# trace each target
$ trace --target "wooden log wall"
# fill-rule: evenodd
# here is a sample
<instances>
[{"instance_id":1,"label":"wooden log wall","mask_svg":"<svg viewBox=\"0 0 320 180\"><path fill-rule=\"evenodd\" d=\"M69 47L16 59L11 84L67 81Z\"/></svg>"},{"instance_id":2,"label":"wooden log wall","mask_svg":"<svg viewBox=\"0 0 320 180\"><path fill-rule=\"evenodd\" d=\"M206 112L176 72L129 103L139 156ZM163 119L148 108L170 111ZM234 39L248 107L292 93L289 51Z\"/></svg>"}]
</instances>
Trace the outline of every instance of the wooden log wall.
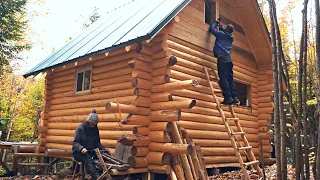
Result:
<instances>
[{"instance_id":1,"label":"wooden log wall","mask_svg":"<svg viewBox=\"0 0 320 180\"><path fill-rule=\"evenodd\" d=\"M208 67L212 74L212 66L216 72L217 59L213 57L212 49L216 38L208 32L209 25L204 23L203 15L204 11L204 5L202 0L193 1L179 13L180 22L174 25L173 32L168 35L167 44L172 53L177 59L177 63L168 70L171 82L185 81L191 79L197 80L200 85L196 88L191 88L180 90L170 92L172 96L173 100L184 100L197 99L197 105L191 109L182 109L181 118L177 125L185 128L190 138L193 138L201 147L207 167L218 167L227 166L231 163L237 163L234 151L219 114L210 92L203 68L204 66ZM258 71L257 64L251 50L250 45L246 37L239 18L234 7L226 1L221 1L220 6L220 16L222 16L222 23L232 23L235 27L233 48L231 56L234 64L234 77L237 82L250 86L251 92L251 98L248 99L251 103L251 107L236 107L235 111L240 119L240 123L247 134L248 139L253 148L254 154L259 158L259 134L263 139L263 157L269 157L270 148L267 137L266 131L260 131L260 127L258 123L258 116L260 113L258 103L259 89L263 88L258 83ZM211 76L213 87L218 89L219 87L213 75ZM225 108L227 117L231 117L226 106ZM218 95L222 101L222 95L218 94Z\"/></svg>"},{"instance_id":2,"label":"wooden log wall","mask_svg":"<svg viewBox=\"0 0 320 180\"><path fill-rule=\"evenodd\" d=\"M273 89L273 78L272 65L269 66L259 67L258 78L258 86L259 84L258 93L258 103L259 101L258 108L259 113L258 117L259 131L259 135L262 139L263 144L264 148L269 150L265 157L270 159L271 155L272 148L270 145L270 141L272 138L272 134L269 134L269 130L270 122L272 117L273 109L272 91Z\"/></svg>"}]
</instances>

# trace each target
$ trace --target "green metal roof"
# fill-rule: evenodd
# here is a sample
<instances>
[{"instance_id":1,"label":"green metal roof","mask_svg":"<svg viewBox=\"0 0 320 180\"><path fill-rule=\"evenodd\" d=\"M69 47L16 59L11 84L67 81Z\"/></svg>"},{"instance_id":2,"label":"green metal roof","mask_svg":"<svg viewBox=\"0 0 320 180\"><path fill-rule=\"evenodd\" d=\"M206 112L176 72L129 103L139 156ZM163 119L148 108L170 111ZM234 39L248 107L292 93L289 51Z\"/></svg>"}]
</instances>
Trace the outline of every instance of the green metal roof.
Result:
<instances>
[{"instance_id":1,"label":"green metal roof","mask_svg":"<svg viewBox=\"0 0 320 180\"><path fill-rule=\"evenodd\" d=\"M191 0L132 0L132 1L110 12L106 15L100 18L86 29L83 33L73 39L64 46L52 54L27 72L24 76L25 77L39 73L51 68L57 67L69 63L99 54L111 51L118 48L152 38L154 36L184 8Z\"/></svg>"}]
</instances>

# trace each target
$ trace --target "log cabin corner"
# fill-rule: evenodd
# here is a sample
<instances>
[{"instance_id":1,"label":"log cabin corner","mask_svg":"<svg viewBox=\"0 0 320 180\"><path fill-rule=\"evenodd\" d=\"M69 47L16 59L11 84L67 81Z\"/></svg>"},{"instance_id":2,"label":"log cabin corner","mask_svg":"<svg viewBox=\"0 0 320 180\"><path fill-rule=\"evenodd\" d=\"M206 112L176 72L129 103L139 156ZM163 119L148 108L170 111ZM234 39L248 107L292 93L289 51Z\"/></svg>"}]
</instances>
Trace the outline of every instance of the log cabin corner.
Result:
<instances>
[{"instance_id":1,"label":"log cabin corner","mask_svg":"<svg viewBox=\"0 0 320 180\"><path fill-rule=\"evenodd\" d=\"M234 76L241 106L234 108L255 155L259 160L259 137L262 138L263 159L270 158L271 147L268 129L273 110L272 95L273 86L272 75L272 59L270 39L256 0L218 0L208 0L206 5L204 0L133 0L101 17L83 32L26 73L25 77L37 74L41 72L46 73L44 106L41 117L39 141L39 146L42 151L49 149L71 150L74 133L77 126L85 120L92 109L96 109L100 119L99 126L102 144L114 153L117 141L121 136L135 133L144 136L133 144L136 148L134 173L141 172L158 172L162 165L152 158L152 153L165 151L164 145L168 144L167 149L174 148L169 145L174 141L168 135L173 122L184 129L190 138L201 147L201 151L204 157L206 168L238 166L238 162L210 90L203 67L207 67L210 72L216 71L216 60L212 51L215 39L207 30L218 14L223 24L234 24L234 40L231 56L234 64ZM211 74L211 81L214 88L219 89L216 78ZM226 110L226 117L231 114ZM221 92L217 97L222 98Z\"/></svg>"}]
</instances>

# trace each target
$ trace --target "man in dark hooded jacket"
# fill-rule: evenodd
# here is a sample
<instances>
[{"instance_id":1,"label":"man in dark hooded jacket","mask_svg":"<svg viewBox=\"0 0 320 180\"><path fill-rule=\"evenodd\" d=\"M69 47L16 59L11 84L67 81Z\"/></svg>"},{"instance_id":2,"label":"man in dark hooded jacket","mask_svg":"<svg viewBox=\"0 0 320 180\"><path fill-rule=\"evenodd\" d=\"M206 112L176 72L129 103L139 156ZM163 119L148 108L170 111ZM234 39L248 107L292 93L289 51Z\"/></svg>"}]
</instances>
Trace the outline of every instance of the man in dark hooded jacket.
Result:
<instances>
[{"instance_id":1,"label":"man in dark hooded jacket","mask_svg":"<svg viewBox=\"0 0 320 180\"><path fill-rule=\"evenodd\" d=\"M228 24L225 29L224 27L223 29L222 25L218 31L217 26L220 26L220 21L219 19L213 23L210 27L209 30L216 38L215 44L213 49L214 55L214 56L218 58L217 66L218 70L218 74L220 79L219 84L222 89L222 92L224 97L224 101L220 103L229 105L232 104L236 104L240 103L237 97L235 84L233 78L233 63L230 56L232 45L234 39L232 35L233 30L234 32L234 27L230 24Z\"/></svg>"},{"instance_id":2,"label":"man in dark hooded jacket","mask_svg":"<svg viewBox=\"0 0 320 180\"><path fill-rule=\"evenodd\" d=\"M97 124L99 120L98 115L97 115L95 110L93 110L88 116L86 122L83 123L78 126L76 130L72 147L73 153L74 158L78 161L82 162L91 176L93 180L97 179L100 175L98 170L95 165L94 160L95 159L97 158L94 149L99 148L99 150L102 150L106 152L110 155L110 152L103 147L100 142L100 138L99 131L97 125Z\"/></svg>"}]
</instances>

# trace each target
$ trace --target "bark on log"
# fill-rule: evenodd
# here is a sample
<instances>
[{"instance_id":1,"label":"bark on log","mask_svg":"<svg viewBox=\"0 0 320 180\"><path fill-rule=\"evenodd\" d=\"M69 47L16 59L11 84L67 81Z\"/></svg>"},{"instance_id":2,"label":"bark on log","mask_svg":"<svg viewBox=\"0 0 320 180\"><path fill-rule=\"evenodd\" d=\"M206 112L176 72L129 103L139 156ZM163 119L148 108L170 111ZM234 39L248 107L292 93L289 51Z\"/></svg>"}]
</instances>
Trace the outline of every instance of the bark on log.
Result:
<instances>
[{"instance_id":1,"label":"bark on log","mask_svg":"<svg viewBox=\"0 0 320 180\"><path fill-rule=\"evenodd\" d=\"M196 80L184 80L186 81L181 81L169 83L157 85L152 86L151 91L153 93L168 91L178 90L182 89L186 89L190 88L195 87L199 84L198 83Z\"/></svg>"},{"instance_id":2,"label":"bark on log","mask_svg":"<svg viewBox=\"0 0 320 180\"><path fill-rule=\"evenodd\" d=\"M131 82L132 87L142 89L147 89L147 90L151 89L152 85L151 81L149 81L139 78L133 78Z\"/></svg>"},{"instance_id":3,"label":"bark on log","mask_svg":"<svg viewBox=\"0 0 320 180\"><path fill-rule=\"evenodd\" d=\"M166 102L171 101L173 100L171 94L167 92L162 92L164 93L154 93L150 96L150 100L154 103L159 102Z\"/></svg>"},{"instance_id":4,"label":"bark on log","mask_svg":"<svg viewBox=\"0 0 320 180\"><path fill-rule=\"evenodd\" d=\"M153 122L149 124L148 129L151 131L172 131L172 123L170 122Z\"/></svg>"},{"instance_id":5,"label":"bark on log","mask_svg":"<svg viewBox=\"0 0 320 180\"><path fill-rule=\"evenodd\" d=\"M155 122L156 121L163 121L167 122L174 121L178 121L180 119L181 115L181 111L179 110L162 110L160 111L152 111L149 116L151 120L151 121Z\"/></svg>"},{"instance_id":6,"label":"bark on log","mask_svg":"<svg viewBox=\"0 0 320 180\"><path fill-rule=\"evenodd\" d=\"M166 152L175 154L179 153L180 154L191 154L192 152L192 146L187 144L183 144L167 143L159 143L151 142L149 145L150 150L153 151L162 152Z\"/></svg>"},{"instance_id":7,"label":"bark on log","mask_svg":"<svg viewBox=\"0 0 320 180\"><path fill-rule=\"evenodd\" d=\"M171 165L171 155L170 153L156 152L149 152L146 157L147 158L149 163L151 164L162 165Z\"/></svg>"},{"instance_id":8,"label":"bark on log","mask_svg":"<svg viewBox=\"0 0 320 180\"><path fill-rule=\"evenodd\" d=\"M162 59L157 60L152 62L151 64L153 67L154 68L158 68L170 66L173 66L178 62L176 57L174 56L170 56L172 57L169 57Z\"/></svg>"},{"instance_id":9,"label":"bark on log","mask_svg":"<svg viewBox=\"0 0 320 180\"><path fill-rule=\"evenodd\" d=\"M152 142L156 142L165 143L171 142L171 138L170 137L166 131L150 131L148 135L148 136Z\"/></svg>"},{"instance_id":10,"label":"bark on log","mask_svg":"<svg viewBox=\"0 0 320 180\"><path fill-rule=\"evenodd\" d=\"M120 107L121 112L124 113L128 113L142 115L148 115L150 113L150 109L148 108L137 107L132 105L129 105L119 104L119 107L118 107L117 103L110 102L106 104L105 109L108 112L112 112L114 113L119 111L119 109Z\"/></svg>"},{"instance_id":11,"label":"bark on log","mask_svg":"<svg viewBox=\"0 0 320 180\"><path fill-rule=\"evenodd\" d=\"M158 110L175 109L189 109L193 108L196 104L196 100L187 100L185 101L176 101L164 102L152 103L152 105L150 107L151 110Z\"/></svg>"},{"instance_id":12,"label":"bark on log","mask_svg":"<svg viewBox=\"0 0 320 180\"><path fill-rule=\"evenodd\" d=\"M125 119L124 117L123 124L130 125L135 125L148 126L151 122L150 117L148 116L135 115L129 114Z\"/></svg>"}]
</instances>

